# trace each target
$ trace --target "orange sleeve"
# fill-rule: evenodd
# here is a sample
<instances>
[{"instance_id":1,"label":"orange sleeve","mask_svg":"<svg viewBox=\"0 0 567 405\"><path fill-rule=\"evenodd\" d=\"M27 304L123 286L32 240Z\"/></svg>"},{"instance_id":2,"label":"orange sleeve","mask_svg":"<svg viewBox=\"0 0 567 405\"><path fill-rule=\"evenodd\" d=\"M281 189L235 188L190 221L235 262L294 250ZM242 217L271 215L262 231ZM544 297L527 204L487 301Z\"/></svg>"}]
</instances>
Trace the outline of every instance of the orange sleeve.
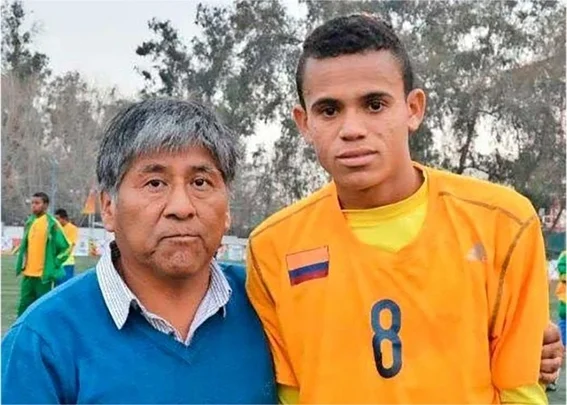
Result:
<instances>
[{"instance_id":1,"label":"orange sleeve","mask_svg":"<svg viewBox=\"0 0 567 405\"><path fill-rule=\"evenodd\" d=\"M538 218L534 211L533 217L522 223L510 244L501 269L498 292L490 326L491 346L491 363L493 383L500 391L538 383L542 345L544 331L549 321L549 297L544 242Z\"/></svg>"},{"instance_id":2,"label":"orange sleeve","mask_svg":"<svg viewBox=\"0 0 567 405\"><path fill-rule=\"evenodd\" d=\"M250 300L262 323L265 331L268 337L276 371L276 379L279 384L286 385L292 387L298 387L285 344L283 339L279 320L276 311L275 303L265 279L252 250L250 240L247 253L247 274L246 289Z\"/></svg>"}]
</instances>

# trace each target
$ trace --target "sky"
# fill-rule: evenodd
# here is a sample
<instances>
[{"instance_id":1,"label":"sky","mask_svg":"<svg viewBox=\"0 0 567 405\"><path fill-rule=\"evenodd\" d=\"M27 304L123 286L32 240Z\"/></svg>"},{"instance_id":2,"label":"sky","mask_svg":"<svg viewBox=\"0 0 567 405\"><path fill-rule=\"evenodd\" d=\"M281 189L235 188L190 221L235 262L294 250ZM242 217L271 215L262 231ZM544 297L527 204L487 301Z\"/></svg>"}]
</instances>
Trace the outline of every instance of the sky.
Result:
<instances>
[{"instance_id":1,"label":"sky","mask_svg":"<svg viewBox=\"0 0 567 405\"><path fill-rule=\"evenodd\" d=\"M186 41L199 32L194 22L198 0L71 0L63 1L41 0L23 0L29 19L37 24L39 30L34 41L36 48L50 57L50 66L55 74L76 70L82 74L88 82L99 87L108 87L117 86L123 96L134 96L143 86L143 80L135 70L136 66L148 66L144 59L135 54L136 48L145 41L151 39L151 33L148 27L148 21L155 17L161 20L171 20L173 25ZM209 6L232 4L231 0L201 0ZM297 0L283 1L293 10L297 9Z\"/></svg>"},{"instance_id":2,"label":"sky","mask_svg":"<svg viewBox=\"0 0 567 405\"><path fill-rule=\"evenodd\" d=\"M78 71L91 86L104 90L115 86L122 97L133 98L143 87L143 78L135 71L136 66L143 68L148 66L148 61L136 55L135 49L144 42L152 38L147 22L155 17L159 20L170 20L183 39L188 40L200 31L194 24L198 0L69 0L65 1L41 0L23 0L29 23L33 22L37 24L38 31L34 40L35 48L49 57L50 67L56 76L69 71ZM259 124L256 135L248 139L249 146L248 153L252 152L259 143L270 149L280 132L277 125ZM292 14L300 15L302 11L297 4L297 0L283 0ZM201 0L209 6L224 6L232 4L232 0ZM480 146L490 148L489 143L481 139Z\"/></svg>"},{"instance_id":3,"label":"sky","mask_svg":"<svg viewBox=\"0 0 567 405\"><path fill-rule=\"evenodd\" d=\"M40 0L24 0L25 7L30 14L30 19L38 24L39 30L34 41L38 50L48 55L53 73L58 74L74 70L81 73L90 84L103 88L117 86L121 94L127 97L135 95L143 86L143 80L135 70L135 66L148 66L144 59L135 54L136 47L152 37L147 23L152 17L171 20L184 39L188 39L197 33L198 29L193 23L198 1L130 0L111 1L107 0L94 1L74 0L62 1ZM229 4L229 1L218 0L207 4Z\"/></svg>"},{"instance_id":4,"label":"sky","mask_svg":"<svg viewBox=\"0 0 567 405\"><path fill-rule=\"evenodd\" d=\"M152 38L148 23L154 16L159 20L170 20L183 39L188 40L198 33L199 29L194 23L198 1L194 0L77 0L58 1L45 0L22 0L27 14L27 23L36 25L38 29L34 41L34 48L49 57L50 67L56 76L69 71L78 71L88 84L102 90L116 87L120 95L127 98L134 97L143 87L143 78L135 71L136 66L141 68L148 67L148 62L134 53L136 48L144 42ZM248 139L248 153L252 153L258 145L262 144L270 149L280 132L277 125L259 124L256 135ZM293 14L300 13L296 0L283 0ZM209 6L232 4L231 0L201 0Z\"/></svg>"}]
</instances>

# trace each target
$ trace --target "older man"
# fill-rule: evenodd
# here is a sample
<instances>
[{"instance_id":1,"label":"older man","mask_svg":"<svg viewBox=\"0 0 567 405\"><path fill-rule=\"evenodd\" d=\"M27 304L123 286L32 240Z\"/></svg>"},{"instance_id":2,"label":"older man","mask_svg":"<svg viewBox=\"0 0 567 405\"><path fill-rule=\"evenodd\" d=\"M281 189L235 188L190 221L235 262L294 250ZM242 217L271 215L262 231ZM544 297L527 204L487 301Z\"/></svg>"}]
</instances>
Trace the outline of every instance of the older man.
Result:
<instances>
[{"instance_id":1,"label":"older man","mask_svg":"<svg viewBox=\"0 0 567 405\"><path fill-rule=\"evenodd\" d=\"M54 291L28 310L12 327L2 342L2 401L6 403L268 403L275 401L273 366L261 325L246 297L243 273L234 268L219 269L213 257L229 224L228 185L234 176L238 142L206 108L197 103L168 100L150 100L130 106L115 117L104 135L97 161L97 175L101 190L102 215L106 229L115 234L115 239L96 267Z\"/></svg>"}]
</instances>

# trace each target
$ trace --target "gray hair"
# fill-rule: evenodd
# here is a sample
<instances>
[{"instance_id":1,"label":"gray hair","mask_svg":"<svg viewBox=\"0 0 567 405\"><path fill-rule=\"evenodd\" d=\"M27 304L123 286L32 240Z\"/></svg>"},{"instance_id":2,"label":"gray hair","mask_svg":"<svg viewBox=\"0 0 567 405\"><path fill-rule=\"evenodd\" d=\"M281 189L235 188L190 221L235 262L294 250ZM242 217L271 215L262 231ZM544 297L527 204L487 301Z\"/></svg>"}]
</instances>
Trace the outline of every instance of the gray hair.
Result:
<instances>
[{"instance_id":1,"label":"gray hair","mask_svg":"<svg viewBox=\"0 0 567 405\"><path fill-rule=\"evenodd\" d=\"M96 172L100 190L115 196L123 178L134 159L140 156L162 152L176 153L192 146L202 146L212 154L227 186L234 179L238 154L238 139L221 123L210 109L195 101L184 101L169 99L151 99L133 104L119 112L110 122L105 132L98 152Z\"/></svg>"}]
</instances>

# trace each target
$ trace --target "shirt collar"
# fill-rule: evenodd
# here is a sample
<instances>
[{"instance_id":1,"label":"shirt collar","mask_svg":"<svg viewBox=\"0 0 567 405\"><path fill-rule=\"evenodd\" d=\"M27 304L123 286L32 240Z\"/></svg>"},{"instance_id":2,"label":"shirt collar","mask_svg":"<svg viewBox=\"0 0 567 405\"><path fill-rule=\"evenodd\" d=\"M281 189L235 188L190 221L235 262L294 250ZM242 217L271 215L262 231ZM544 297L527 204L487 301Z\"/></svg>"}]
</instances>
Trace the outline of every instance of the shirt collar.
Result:
<instances>
[{"instance_id":1,"label":"shirt collar","mask_svg":"<svg viewBox=\"0 0 567 405\"><path fill-rule=\"evenodd\" d=\"M212 298L223 311L223 317L226 317L226 305L228 304L230 297L232 293L232 289L223 271L218 264L214 258L210 263L211 269L211 278L208 291L211 293Z\"/></svg>"},{"instance_id":2,"label":"shirt collar","mask_svg":"<svg viewBox=\"0 0 567 405\"><path fill-rule=\"evenodd\" d=\"M120 252L116 244L113 240L104 252L96 266L96 273L100 289L107 308L117 328L121 330L127 320L131 307L138 307L143 314L148 314L155 317L155 315L149 313L126 284L118 272L114 264L120 257ZM223 316L226 316L226 306L231 296L232 290L223 272L215 260L211 260L211 280L206 295L210 297L223 312Z\"/></svg>"}]
</instances>

